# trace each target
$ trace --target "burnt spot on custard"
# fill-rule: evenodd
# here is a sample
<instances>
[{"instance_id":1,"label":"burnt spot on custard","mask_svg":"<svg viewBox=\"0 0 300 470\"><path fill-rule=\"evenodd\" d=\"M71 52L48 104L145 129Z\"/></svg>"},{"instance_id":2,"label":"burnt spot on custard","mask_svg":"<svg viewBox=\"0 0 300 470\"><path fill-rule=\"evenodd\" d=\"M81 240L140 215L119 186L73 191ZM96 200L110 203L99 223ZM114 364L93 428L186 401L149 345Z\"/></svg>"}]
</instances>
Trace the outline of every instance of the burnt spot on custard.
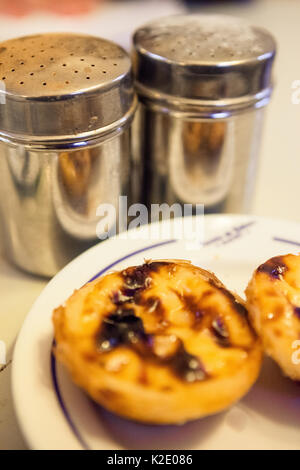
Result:
<instances>
[{"instance_id":1,"label":"burnt spot on custard","mask_svg":"<svg viewBox=\"0 0 300 470\"><path fill-rule=\"evenodd\" d=\"M166 319L166 311L161 301L158 297L152 296L145 299L139 299L139 305L145 306L145 310L147 314L155 315L156 321L160 324L166 324L168 323Z\"/></svg>"},{"instance_id":2,"label":"burnt spot on custard","mask_svg":"<svg viewBox=\"0 0 300 470\"><path fill-rule=\"evenodd\" d=\"M192 302L190 297L188 301L184 304L189 307L191 312L194 314L194 328L203 330L204 328L208 328L212 332L213 336L218 344L222 347L228 347L233 346L230 342L229 332L223 319L219 316L218 316L214 309L210 308L200 308L199 305L195 300ZM186 302L186 295L185 300Z\"/></svg>"},{"instance_id":3,"label":"burnt spot on custard","mask_svg":"<svg viewBox=\"0 0 300 470\"><path fill-rule=\"evenodd\" d=\"M182 295L175 291L174 292L179 298L183 305L183 307L186 311L191 313L193 318L193 325L194 329L199 330L204 328L208 328L214 317L215 317L216 313L213 309L207 306L203 306L203 300L209 298L213 293L213 289L206 291L198 296L190 294L186 294Z\"/></svg>"},{"instance_id":4,"label":"burnt spot on custard","mask_svg":"<svg viewBox=\"0 0 300 470\"><path fill-rule=\"evenodd\" d=\"M213 290L211 289L212 290L207 290L202 293L201 298L202 302L205 299L207 299L213 295Z\"/></svg>"},{"instance_id":5,"label":"burnt spot on custard","mask_svg":"<svg viewBox=\"0 0 300 470\"><path fill-rule=\"evenodd\" d=\"M120 306L126 303L138 303L140 292L150 286L151 282L151 276L150 278L151 271L150 264L145 264L145 265L129 268L123 271L122 272L123 283L123 287L115 292L113 292L111 300L115 305Z\"/></svg>"},{"instance_id":6,"label":"burnt spot on custard","mask_svg":"<svg viewBox=\"0 0 300 470\"><path fill-rule=\"evenodd\" d=\"M247 309L246 308L242 303L237 300L233 294L224 287L223 286L218 284L213 280L212 279L208 282L222 293L229 301L233 310L238 313L242 321L246 322L249 329L251 333L253 338L257 338L257 335L250 321Z\"/></svg>"},{"instance_id":7,"label":"burnt spot on custard","mask_svg":"<svg viewBox=\"0 0 300 470\"><path fill-rule=\"evenodd\" d=\"M229 333L223 320L221 317L216 317L213 321L211 325L211 330L219 345L223 347L228 347L230 346L230 342Z\"/></svg>"},{"instance_id":8,"label":"burnt spot on custard","mask_svg":"<svg viewBox=\"0 0 300 470\"><path fill-rule=\"evenodd\" d=\"M152 262L146 263L142 265L126 269L126 270L122 271L122 274L126 288L130 291L131 290L135 291L140 289L144 289L150 286L151 278L151 272L157 272L162 266L167 266L171 263L165 262L156 262Z\"/></svg>"},{"instance_id":9,"label":"burnt spot on custard","mask_svg":"<svg viewBox=\"0 0 300 470\"><path fill-rule=\"evenodd\" d=\"M134 295L127 295L122 291L124 290L118 290L112 294L112 301L114 304L119 306L124 304L125 303L129 302L130 303L134 301Z\"/></svg>"},{"instance_id":10,"label":"burnt spot on custard","mask_svg":"<svg viewBox=\"0 0 300 470\"><path fill-rule=\"evenodd\" d=\"M104 318L99 332L96 337L97 348L99 352L105 353L121 345L126 345L131 347L144 357L156 363L167 366L173 371L175 375L181 379L190 383L203 380L209 378L200 360L195 356L188 353L185 349L182 341L178 341L179 345L174 354L166 358L161 358L154 353L153 344L154 336L145 332L142 319L136 316L133 309L123 309L118 307L116 311Z\"/></svg>"},{"instance_id":11,"label":"burnt spot on custard","mask_svg":"<svg viewBox=\"0 0 300 470\"><path fill-rule=\"evenodd\" d=\"M181 301L183 304L184 308L193 314L196 321L197 322L203 318L204 314L204 312L200 306L200 303L198 298L192 295L186 295L186 294L183 296L179 296Z\"/></svg>"},{"instance_id":12,"label":"burnt spot on custard","mask_svg":"<svg viewBox=\"0 0 300 470\"><path fill-rule=\"evenodd\" d=\"M137 290L146 288L151 281L150 274L151 272L148 265L147 264L137 267L129 268L122 272L123 279L125 284L124 289L128 291L128 294Z\"/></svg>"},{"instance_id":13,"label":"burnt spot on custard","mask_svg":"<svg viewBox=\"0 0 300 470\"><path fill-rule=\"evenodd\" d=\"M151 296L153 297L149 297L143 301L143 305L146 309L147 313L159 312L159 310L162 314L164 311L164 309L159 298L157 297Z\"/></svg>"},{"instance_id":14,"label":"burnt spot on custard","mask_svg":"<svg viewBox=\"0 0 300 470\"><path fill-rule=\"evenodd\" d=\"M199 358L195 356L190 354L186 351L182 342L181 341L178 349L172 357L166 361L173 370L178 377L187 382L192 383L198 381L202 381L209 377L208 376Z\"/></svg>"},{"instance_id":15,"label":"burnt spot on custard","mask_svg":"<svg viewBox=\"0 0 300 470\"><path fill-rule=\"evenodd\" d=\"M300 319L300 307L294 307L294 311L296 316Z\"/></svg>"},{"instance_id":16,"label":"burnt spot on custard","mask_svg":"<svg viewBox=\"0 0 300 470\"><path fill-rule=\"evenodd\" d=\"M215 310L209 307L200 307L200 302L203 298L202 295L200 301L197 297L190 295L185 295L180 297L185 309L192 313L194 318L193 327L197 330L202 330L206 328L210 330L218 344L222 347L231 347L230 341L229 334L225 324L222 318L218 316Z\"/></svg>"},{"instance_id":17,"label":"burnt spot on custard","mask_svg":"<svg viewBox=\"0 0 300 470\"><path fill-rule=\"evenodd\" d=\"M282 276L288 269L286 265L283 260L283 257L278 256L280 257L274 257L269 260L265 263L261 265L257 268L257 272L260 272L268 274L271 278L276 279L280 279Z\"/></svg>"},{"instance_id":18,"label":"burnt spot on custard","mask_svg":"<svg viewBox=\"0 0 300 470\"><path fill-rule=\"evenodd\" d=\"M209 283L223 294L230 302L231 306L240 316L245 318L248 319L248 312L245 306L237 300L233 294L224 287L222 285L218 285L214 280L210 280Z\"/></svg>"},{"instance_id":19,"label":"burnt spot on custard","mask_svg":"<svg viewBox=\"0 0 300 470\"><path fill-rule=\"evenodd\" d=\"M131 344L145 338L145 333L142 319L136 316L133 309L125 309L117 308L117 310L103 319L101 330L97 337L97 347L99 351L106 352L120 345Z\"/></svg>"},{"instance_id":20,"label":"burnt spot on custard","mask_svg":"<svg viewBox=\"0 0 300 470\"><path fill-rule=\"evenodd\" d=\"M123 280L124 282L122 288L114 292L113 293L111 299L114 304L119 307L124 306L128 303L143 306L146 313L155 314L158 322L161 323L165 321L165 310L159 298L154 296L146 297L142 295L145 290L151 286L151 273L158 271L161 266L167 266L168 262L150 262L140 266L126 269L122 273Z\"/></svg>"},{"instance_id":21,"label":"burnt spot on custard","mask_svg":"<svg viewBox=\"0 0 300 470\"><path fill-rule=\"evenodd\" d=\"M112 301L117 305L121 305L127 302L131 302L139 304L141 293L151 285L151 272L157 272L161 267L170 264L166 262L150 262L139 266L133 267L126 269L121 273L123 278L124 284L121 290L118 291L113 294Z\"/></svg>"}]
</instances>

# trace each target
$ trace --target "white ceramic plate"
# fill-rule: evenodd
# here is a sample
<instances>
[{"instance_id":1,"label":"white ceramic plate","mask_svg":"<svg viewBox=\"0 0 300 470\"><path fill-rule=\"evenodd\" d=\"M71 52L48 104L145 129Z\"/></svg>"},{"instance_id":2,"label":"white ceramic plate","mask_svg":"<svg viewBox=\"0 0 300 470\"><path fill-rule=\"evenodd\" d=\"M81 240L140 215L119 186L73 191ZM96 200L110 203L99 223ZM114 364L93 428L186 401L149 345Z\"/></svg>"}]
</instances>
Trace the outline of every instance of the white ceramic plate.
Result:
<instances>
[{"instance_id":1,"label":"white ceramic plate","mask_svg":"<svg viewBox=\"0 0 300 470\"><path fill-rule=\"evenodd\" d=\"M300 225L295 223L245 216L206 216L205 221L205 244L196 251L188 251L183 241L164 241L139 239L125 240L118 238L101 243L81 255L60 272L48 285L33 306L24 323L16 345L13 364L13 394L19 422L30 447L36 449L261 449L300 449L299 429L300 417L300 386L283 377L272 361L266 360L258 382L243 400L226 412L181 426L146 426L130 422L113 415L97 406L78 388L71 381L68 374L55 360L51 354L53 335L51 319L52 310L66 299L71 293L99 273L141 263L145 259L179 258L190 259L195 264L213 271L228 287L242 295L254 269L271 256L300 251Z\"/></svg>"}]
</instances>

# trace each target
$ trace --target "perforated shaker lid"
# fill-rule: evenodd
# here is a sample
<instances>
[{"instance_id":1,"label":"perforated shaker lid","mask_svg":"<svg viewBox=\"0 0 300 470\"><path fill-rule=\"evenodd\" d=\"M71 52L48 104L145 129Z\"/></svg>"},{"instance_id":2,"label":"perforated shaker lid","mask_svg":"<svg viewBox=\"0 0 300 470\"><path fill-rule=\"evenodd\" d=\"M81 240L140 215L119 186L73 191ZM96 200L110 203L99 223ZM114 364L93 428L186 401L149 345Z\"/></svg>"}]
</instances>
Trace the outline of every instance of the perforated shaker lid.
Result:
<instances>
[{"instance_id":1,"label":"perforated shaker lid","mask_svg":"<svg viewBox=\"0 0 300 470\"><path fill-rule=\"evenodd\" d=\"M111 42L100 38L84 35L56 33L24 37L0 43L0 137L8 137L21 142L46 142L77 141L81 139L92 139L99 134L108 132L120 125L132 114L135 102L130 58L122 48Z\"/></svg>"},{"instance_id":2,"label":"perforated shaker lid","mask_svg":"<svg viewBox=\"0 0 300 470\"><path fill-rule=\"evenodd\" d=\"M212 102L242 103L260 99L270 94L271 80L271 67L275 55L276 45L272 36L266 31L257 27L250 26L240 19L221 15L178 15L159 19L145 25L136 31L134 35L134 68L138 90L143 94L158 98L165 97L171 99L175 97L188 101L201 100Z\"/></svg>"}]
</instances>

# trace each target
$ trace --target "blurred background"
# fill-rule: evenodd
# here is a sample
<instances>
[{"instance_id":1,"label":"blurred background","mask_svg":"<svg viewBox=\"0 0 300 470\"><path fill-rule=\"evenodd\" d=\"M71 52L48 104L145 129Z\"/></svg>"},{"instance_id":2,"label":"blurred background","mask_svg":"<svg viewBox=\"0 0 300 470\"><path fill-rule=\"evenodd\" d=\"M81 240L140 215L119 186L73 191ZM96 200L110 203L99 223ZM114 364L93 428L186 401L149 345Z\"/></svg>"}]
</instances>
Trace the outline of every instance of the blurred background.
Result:
<instances>
[{"instance_id":1,"label":"blurred background","mask_svg":"<svg viewBox=\"0 0 300 470\"><path fill-rule=\"evenodd\" d=\"M129 39L131 31L144 22L158 16L178 13L184 10L184 4L174 0L0 0L0 39L5 39L19 35L50 31L73 31L92 34L111 39L120 43L125 47L129 48Z\"/></svg>"}]
</instances>

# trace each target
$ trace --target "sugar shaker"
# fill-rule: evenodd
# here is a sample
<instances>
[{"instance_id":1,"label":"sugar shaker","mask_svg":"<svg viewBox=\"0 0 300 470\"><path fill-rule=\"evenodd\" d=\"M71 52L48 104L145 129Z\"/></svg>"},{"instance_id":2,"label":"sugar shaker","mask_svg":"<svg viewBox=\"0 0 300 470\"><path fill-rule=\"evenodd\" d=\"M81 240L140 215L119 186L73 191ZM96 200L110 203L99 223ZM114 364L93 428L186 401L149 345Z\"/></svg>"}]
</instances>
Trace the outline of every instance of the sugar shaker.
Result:
<instances>
[{"instance_id":1,"label":"sugar shaker","mask_svg":"<svg viewBox=\"0 0 300 470\"><path fill-rule=\"evenodd\" d=\"M133 86L131 62L126 52L116 44L100 38L85 35L56 33L35 35L11 40L0 43L0 210L3 228L5 252L14 263L25 270L44 276L52 276L71 259L97 241L96 230L98 221L97 210L100 204L110 204L117 208L120 194L130 197L131 125L136 106L136 98Z\"/></svg>"},{"instance_id":2,"label":"sugar shaker","mask_svg":"<svg viewBox=\"0 0 300 470\"><path fill-rule=\"evenodd\" d=\"M134 121L134 160L142 178L146 204L159 203L204 204L206 212L247 212L250 208L254 185L265 105L269 102L272 90L272 65L275 55L276 46L272 35L263 29L246 24L242 20L222 15L205 15L192 14L172 16L153 21L139 28L133 36L133 66L140 105Z\"/></svg>"}]
</instances>

